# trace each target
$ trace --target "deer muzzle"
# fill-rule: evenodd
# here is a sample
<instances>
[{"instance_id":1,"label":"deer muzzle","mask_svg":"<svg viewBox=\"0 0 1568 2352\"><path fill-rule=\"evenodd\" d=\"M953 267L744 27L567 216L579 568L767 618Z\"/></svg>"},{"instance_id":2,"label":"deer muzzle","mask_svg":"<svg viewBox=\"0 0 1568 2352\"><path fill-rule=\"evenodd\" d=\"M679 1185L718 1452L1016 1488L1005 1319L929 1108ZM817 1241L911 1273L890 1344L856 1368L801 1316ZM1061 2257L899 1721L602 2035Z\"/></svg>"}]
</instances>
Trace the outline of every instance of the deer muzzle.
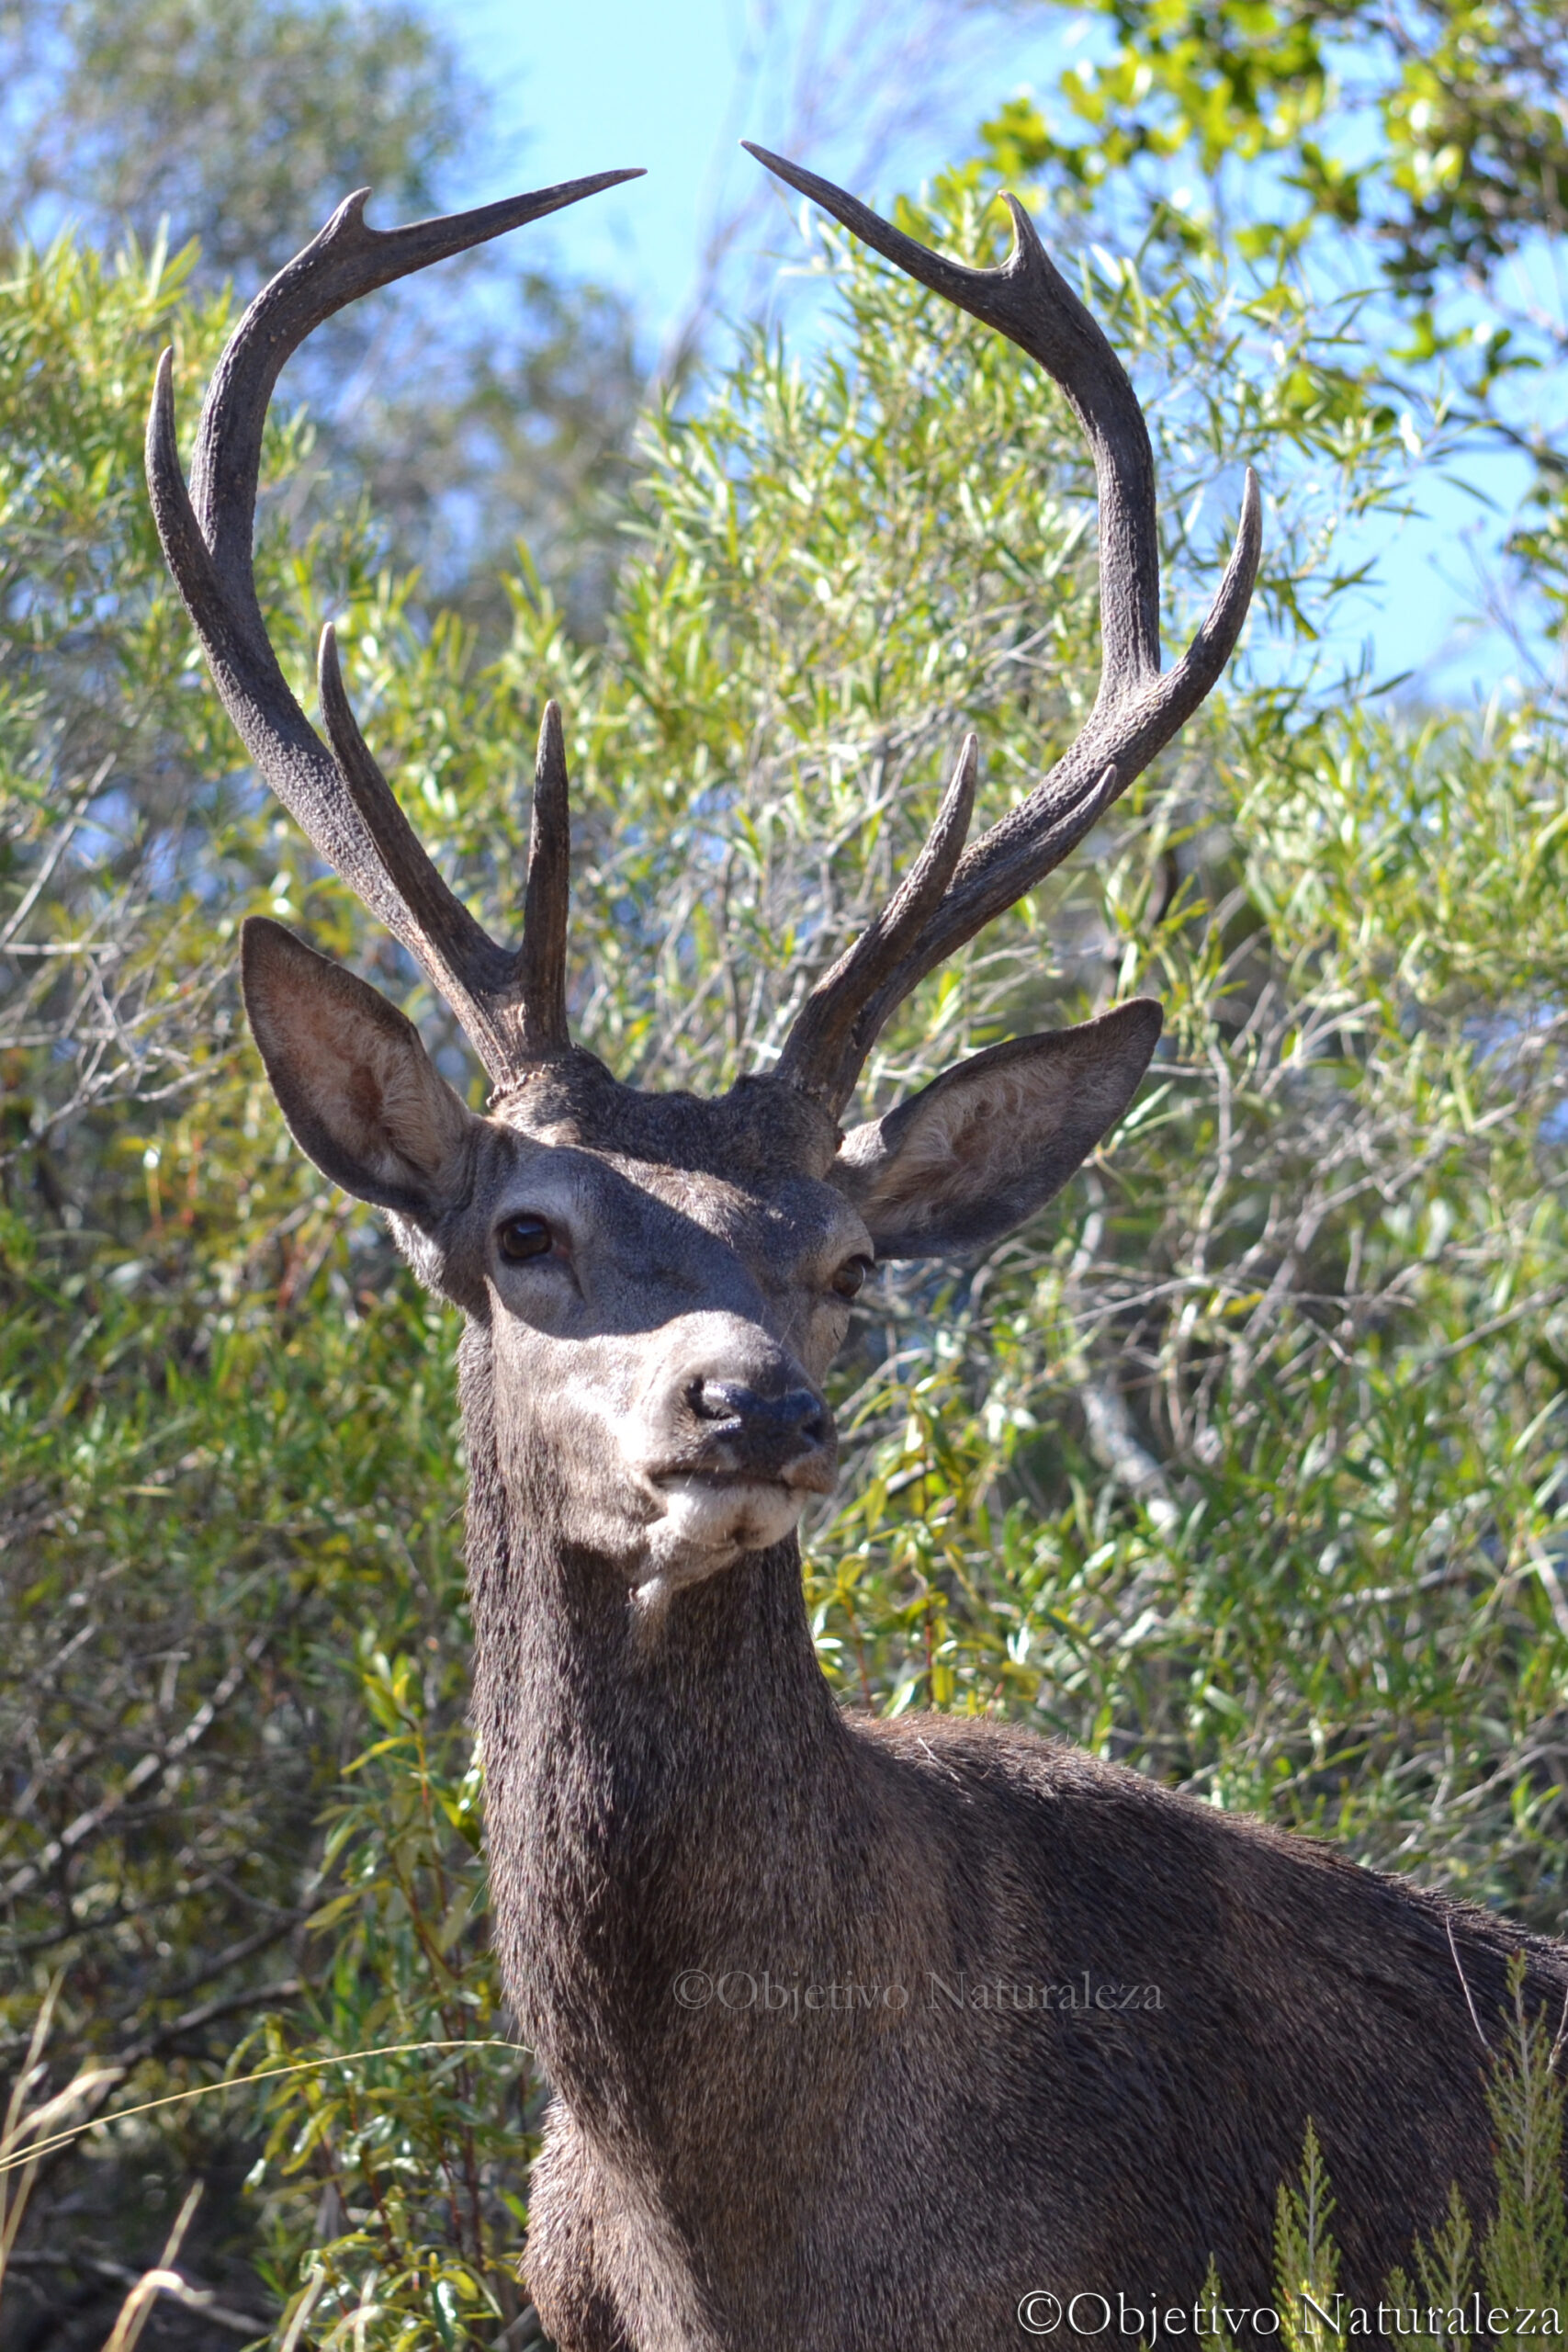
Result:
<instances>
[{"instance_id":1,"label":"deer muzzle","mask_svg":"<svg viewBox=\"0 0 1568 2352\"><path fill-rule=\"evenodd\" d=\"M671 1349L646 1390L639 1419L638 1472L658 1500L658 1513L648 1532L654 1575L673 1583L694 1580L751 1551L780 1543L793 1531L807 1496L831 1492L837 1477L837 1446L832 1417L823 1397L783 1348L737 1320L717 1316L699 1318L705 1329L685 1335L707 1344Z\"/></svg>"}]
</instances>

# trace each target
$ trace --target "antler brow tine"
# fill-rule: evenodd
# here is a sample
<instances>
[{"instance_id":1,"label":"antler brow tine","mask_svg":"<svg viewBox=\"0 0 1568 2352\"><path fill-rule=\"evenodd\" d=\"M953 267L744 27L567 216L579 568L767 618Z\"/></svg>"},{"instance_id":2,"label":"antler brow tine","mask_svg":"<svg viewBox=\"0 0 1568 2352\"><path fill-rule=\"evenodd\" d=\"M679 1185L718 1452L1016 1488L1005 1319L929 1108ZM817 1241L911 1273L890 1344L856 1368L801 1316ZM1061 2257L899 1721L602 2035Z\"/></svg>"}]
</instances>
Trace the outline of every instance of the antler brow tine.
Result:
<instances>
[{"instance_id":1,"label":"antler brow tine","mask_svg":"<svg viewBox=\"0 0 1568 2352\"><path fill-rule=\"evenodd\" d=\"M1021 345L1061 387L1085 434L1094 459L1098 489L1102 670L1095 705L1077 738L1030 796L963 853L935 902L902 938L897 961L853 947L824 978L803 1008L779 1062L780 1073L839 1114L883 1024L922 978L1053 870L1169 741L1211 691L1234 650L1249 603L1261 549L1261 503L1256 475L1247 468L1236 541L1211 611L1179 662L1162 674L1159 657L1159 559L1152 449L1144 415L1123 368L1099 325L1052 263L1022 204L1009 195L1015 245L1000 268L975 269L924 247L830 182L750 142L741 142L769 171L817 203L900 269ZM885 937L886 914L866 936Z\"/></svg>"},{"instance_id":2,"label":"antler brow tine","mask_svg":"<svg viewBox=\"0 0 1568 2352\"><path fill-rule=\"evenodd\" d=\"M525 1048L539 1059L564 1053L570 1045L565 994L570 876L570 806L561 711L553 699L546 705L538 740L526 876L524 939L520 957L520 979L525 1015Z\"/></svg>"},{"instance_id":3,"label":"antler brow tine","mask_svg":"<svg viewBox=\"0 0 1568 2352\"><path fill-rule=\"evenodd\" d=\"M257 768L320 853L412 955L452 1007L495 1080L505 1085L539 1057L568 1051L564 1005L565 851L546 859L552 880L535 892L532 857L525 923L536 919L546 939L513 953L490 938L442 879L402 813L355 721L343 684L333 629L323 632L318 674L331 751L315 733L285 681L261 616L253 572L254 522L265 413L281 367L317 325L351 301L395 279L641 174L623 169L556 186L485 207L381 233L365 224L366 189L348 197L315 238L251 302L220 356L203 405L188 491L178 457L169 352L160 359L147 435L146 471L160 538L224 703ZM546 787L559 813L548 820L552 841L565 842L565 755L560 756Z\"/></svg>"}]
</instances>

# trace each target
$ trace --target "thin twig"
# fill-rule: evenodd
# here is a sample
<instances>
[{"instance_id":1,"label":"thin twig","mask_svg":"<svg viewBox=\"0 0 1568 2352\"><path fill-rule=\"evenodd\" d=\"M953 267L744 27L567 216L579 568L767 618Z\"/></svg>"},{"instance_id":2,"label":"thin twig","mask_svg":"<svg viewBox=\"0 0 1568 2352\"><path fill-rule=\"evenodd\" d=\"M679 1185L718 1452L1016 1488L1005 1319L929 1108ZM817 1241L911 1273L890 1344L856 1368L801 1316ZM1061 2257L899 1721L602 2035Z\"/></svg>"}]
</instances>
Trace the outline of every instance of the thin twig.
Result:
<instances>
[{"instance_id":1,"label":"thin twig","mask_svg":"<svg viewBox=\"0 0 1568 2352\"><path fill-rule=\"evenodd\" d=\"M171 2106L307 2071L382 2058L450 2050L505 2049L527 2057L536 2053L528 2047L497 2036L450 2041L433 2040L405 2044L368 2048L260 2069L246 2075L191 2087L99 2117L42 2140L25 2153L0 2154L0 2176L31 2163L58 2148L71 2145L87 2131L114 2124Z\"/></svg>"},{"instance_id":2,"label":"thin twig","mask_svg":"<svg viewBox=\"0 0 1568 2352\"><path fill-rule=\"evenodd\" d=\"M1450 1951L1471 2018L1483 2051L1491 2057L1490 2046L1482 2029L1461 1960L1450 1917L1445 1917L1445 1924Z\"/></svg>"}]
</instances>

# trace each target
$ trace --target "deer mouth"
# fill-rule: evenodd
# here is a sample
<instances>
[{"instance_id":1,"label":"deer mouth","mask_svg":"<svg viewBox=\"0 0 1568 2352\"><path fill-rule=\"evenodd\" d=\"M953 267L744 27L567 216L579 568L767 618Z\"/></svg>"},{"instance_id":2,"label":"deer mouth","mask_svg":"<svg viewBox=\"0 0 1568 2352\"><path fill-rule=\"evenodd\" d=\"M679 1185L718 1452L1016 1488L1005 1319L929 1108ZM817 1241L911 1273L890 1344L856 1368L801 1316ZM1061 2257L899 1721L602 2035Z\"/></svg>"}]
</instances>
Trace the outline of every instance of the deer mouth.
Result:
<instances>
[{"instance_id":1,"label":"deer mouth","mask_svg":"<svg viewBox=\"0 0 1568 2352\"><path fill-rule=\"evenodd\" d=\"M808 1493L830 1493L836 1482L836 1464L817 1449L776 1468L741 1463L679 1464L649 1473L650 1482L661 1492L686 1487L722 1490L748 1487L784 1489L803 1498Z\"/></svg>"},{"instance_id":2,"label":"deer mouth","mask_svg":"<svg viewBox=\"0 0 1568 2352\"><path fill-rule=\"evenodd\" d=\"M811 1487L784 1475L767 1476L738 1470L682 1467L656 1474L649 1481L662 1508L645 1533L652 1577L671 1585L697 1580L729 1565L747 1553L769 1549L793 1534Z\"/></svg>"}]
</instances>

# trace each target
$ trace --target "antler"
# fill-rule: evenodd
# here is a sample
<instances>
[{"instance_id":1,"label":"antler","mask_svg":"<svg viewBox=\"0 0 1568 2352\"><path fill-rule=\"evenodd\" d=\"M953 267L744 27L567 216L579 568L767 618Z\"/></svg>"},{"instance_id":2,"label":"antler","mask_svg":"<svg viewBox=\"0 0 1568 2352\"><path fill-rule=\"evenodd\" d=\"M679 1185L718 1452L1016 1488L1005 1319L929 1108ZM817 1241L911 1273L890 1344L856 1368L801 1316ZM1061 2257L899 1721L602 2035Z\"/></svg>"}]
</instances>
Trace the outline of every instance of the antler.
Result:
<instances>
[{"instance_id":1,"label":"antler","mask_svg":"<svg viewBox=\"0 0 1568 2352\"><path fill-rule=\"evenodd\" d=\"M323 857L412 954L456 1013L492 1077L503 1086L535 1061L566 1053L565 955L569 842L565 762L558 709L547 705L540 737L527 872L523 947L513 952L492 941L447 887L416 838L358 729L344 693L332 626L322 631L320 691L331 750L317 736L285 681L266 633L255 593L253 566L254 521L265 412L281 367L317 325L353 300L401 277L641 174L621 169L381 233L364 223L367 189L349 196L321 232L251 302L223 353L203 404L189 491L177 456L170 351L161 356L147 435L146 468L160 538L224 703L257 768Z\"/></svg>"},{"instance_id":2,"label":"antler","mask_svg":"<svg viewBox=\"0 0 1568 2352\"><path fill-rule=\"evenodd\" d=\"M984 270L959 265L917 243L835 186L758 146L743 143L771 172L818 204L897 266L1017 343L1063 388L1094 455L1099 500L1102 671L1095 706L1075 742L1026 799L964 851L974 784L974 737L969 738L918 865L865 934L822 977L797 1017L777 1065L777 1075L838 1114L848 1101L870 1048L891 1012L926 975L1061 863L1117 797L1150 763L1213 689L1235 647L1251 594L1262 541L1259 486L1248 467L1235 545L1210 613L1179 662L1162 675L1158 636L1159 566L1152 451L1143 414L1125 372L1101 330L1051 262L1024 208L1010 195L1015 247L1002 267Z\"/></svg>"}]
</instances>

